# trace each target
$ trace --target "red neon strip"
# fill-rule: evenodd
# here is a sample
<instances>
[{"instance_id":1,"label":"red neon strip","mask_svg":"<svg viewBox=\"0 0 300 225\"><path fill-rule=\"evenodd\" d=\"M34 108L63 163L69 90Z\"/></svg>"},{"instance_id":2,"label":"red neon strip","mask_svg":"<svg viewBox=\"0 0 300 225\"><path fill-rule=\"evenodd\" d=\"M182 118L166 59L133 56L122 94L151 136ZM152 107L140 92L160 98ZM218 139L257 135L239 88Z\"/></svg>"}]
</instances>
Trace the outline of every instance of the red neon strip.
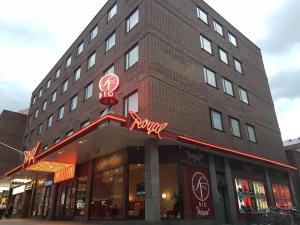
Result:
<instances>
[{"instance_id":1,"label":"red neon strip","mask_svg":"<svg viewBox=\"0 0 300 225\"><path fill-rule=\"evenodd\" d=\"M251 159L253 159L272 165L278 166L289 169L293 170L297 170L297 168L289 165L268 159L260 157L250 154L243 153L239 151L232 149L219 146L215 145L205 142L194 139L187 137L179 135L177 138L179 140L188 143L190 143L205 147L208 147L213 149L219 151L243 157Z\"/></svg>"}]
</instances>

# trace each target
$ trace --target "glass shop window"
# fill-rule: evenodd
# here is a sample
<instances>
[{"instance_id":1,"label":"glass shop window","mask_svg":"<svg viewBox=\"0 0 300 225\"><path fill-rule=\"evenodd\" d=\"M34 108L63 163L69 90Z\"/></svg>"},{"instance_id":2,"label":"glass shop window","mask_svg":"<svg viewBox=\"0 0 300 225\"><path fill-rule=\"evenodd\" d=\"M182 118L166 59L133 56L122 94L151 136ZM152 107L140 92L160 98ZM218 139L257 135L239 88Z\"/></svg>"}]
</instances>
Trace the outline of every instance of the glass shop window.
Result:
<instances>
[{"instance_id":1,"label":"glass shop window","mask_svg":"<svg viewBox=\"0 0 300 225\"><path fill-rule=\"evenodd\" d=\"M276 207L282 208L285 209L289 209L293 208L293 206L289 189L288 185L272 184L273 193L275 198Z\"/></svg>"},{"instance_id":2,"label":"glass shop window","mask_svg":"<svg viewBox=\"0 0 300 225\"><path fill-rule=\"evenodd\" d=\"M78 179L77 194L76 199L75 212L75 216L84 216L85 206L85 201L87 186L87 176L83 177L79 177Z\"/></svg>"},{"instance_id":3,"label":"glass shop window","mask_svg":"<svg viewBox=\"0 0 300 225\"><path fill-rule=\"evenodd\" d=\"M111 169L94 174L92 194L92 198L90 212L90 219L120 219L124 218L124 214L123 195L124 191L123 190L123 173L124 167L116 167L118 168Z\"/></svg>"},{"instance_id":4,"label":"glass shop window","mask_svg":"<svg viewBox=\"0 0 300 225\"><path fill-rule=\"evenodd\" d=\"M33 207L32 216L42 216L43 211L42 211L43 209L44 197L46 189L44 188L38 188L36 191L34 201Z\"/></svg>"},{"instance_id":5,"label":"glass shop window","mask_svg":"<svg viewBox=\"0 0 300 225\"><path fill-rule=\"evenodd\" d=\"M179 194L178 179L178 175L177 164L160 164L160 184L161 198L160 202L161 208L160 210L162 219L181 219L182 217L182 212L183 208L181 203L182 201Z\"/></svg>"},{"instance_id":6,"label":"glass shop window","mask_svg":"<svg viewBox=\"0 0 300 225\"><path fill-rule=\"evenodd\" d=\"M144 164L131 164L129 167L129 202L128 213L128 217L132 219L143 219L145 216L145 171Z\"/></svg>"},{"instance_id":7,"label":"glass shop window","mask_svg":"<svg viewBox=\"0 0 300 225\"><path fill-rule=\"evenodd\" d=\"M240 214L253 213L257 213L264 212L268 207L268 206L264 184L261 182L244 179L235 178L235 183L238 201L238 205Z\"/></svg>"}]
</instances>

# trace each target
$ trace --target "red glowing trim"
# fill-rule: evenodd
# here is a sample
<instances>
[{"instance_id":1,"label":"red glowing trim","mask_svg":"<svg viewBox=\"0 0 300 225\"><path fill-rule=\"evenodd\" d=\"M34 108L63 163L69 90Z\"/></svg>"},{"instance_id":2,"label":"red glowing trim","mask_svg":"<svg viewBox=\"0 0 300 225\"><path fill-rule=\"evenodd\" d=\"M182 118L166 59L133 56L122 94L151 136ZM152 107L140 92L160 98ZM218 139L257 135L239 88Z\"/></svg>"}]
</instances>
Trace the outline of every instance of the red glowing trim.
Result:
<instances>
[{"instance_id":1,"label":"red glowing trim","mask_svg":"<svg viewBox=\"0 0 300 225\"><path fill-rule=\"evenodd\" d=\"M141 129L145 130L148 135L152 134L150 133L156 134L159 139L162 139L161 134L162 131L167 127L168 123L163 123L153 122L147 119L142 120L137 114L133 112L129 112L129 115L132 120L132 122L129 127L128 129L131 131L135 128L137 129Z\"/></svg>"},{"instance_id":2,"label":"red glowing trim","mask_svg":"<svg viewBox=\"0 0 300 225\"><path fill-rule=\"evenodd\" d=\"M268 159L260 157L250 154L243 153L239 151L228 148L223 147L211 144L194 139L187 137L179 135L177 138L179 140L188 143L195 144L199 146L212 148L214 150L220 151L226 153L250 159L254 159L268 164L277 166L285 168L292 170L297 170L297 168L289 165Z\"/></svg>"},{"instance_id":3,"label":"red glowing trim","mask_svg":"<svg viewBox=\"0 0 300 225\"><path fill-rule=\"evenodd\" d=\"M107 74L101 78L99 82L99 90L100 88L99 99L100 103L111 106L116 104L118 103L116 90L117 91L118 90L120 82L118 76L114 74Z\"/></svg>"},{"instance_id":4,"label":"red glowing trim","mask_svg":"<svg viewBox=\"0 0 300 225\"><path fill-rule=\"evenodd\" d=\"M37 154L37 153L41 146L41 142L38 142L35 147L31 150L24 151L24 156L23 167L24 169L26 165L34 164L35 162L35 158Z\"/></svg>"}]
</instances>

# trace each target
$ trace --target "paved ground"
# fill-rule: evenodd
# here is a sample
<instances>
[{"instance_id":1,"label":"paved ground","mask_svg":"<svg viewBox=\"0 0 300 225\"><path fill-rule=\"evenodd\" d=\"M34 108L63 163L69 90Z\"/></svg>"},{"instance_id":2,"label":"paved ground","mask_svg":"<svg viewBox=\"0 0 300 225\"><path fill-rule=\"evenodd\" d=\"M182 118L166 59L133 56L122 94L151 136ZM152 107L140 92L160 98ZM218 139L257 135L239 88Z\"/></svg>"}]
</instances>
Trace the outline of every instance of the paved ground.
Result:
<instances>
[{"instance_id":1,"label":"paved ground","mask_svg":"<svg viewBox=\"0 0 300 225\"><path fill-rule=\"evenodd\" d=\"M0 221L0 225L83 225L84 223L75 222L71 221L52 221L33 219L3 219L1 220Z\"/></svg>"}]
</instances>

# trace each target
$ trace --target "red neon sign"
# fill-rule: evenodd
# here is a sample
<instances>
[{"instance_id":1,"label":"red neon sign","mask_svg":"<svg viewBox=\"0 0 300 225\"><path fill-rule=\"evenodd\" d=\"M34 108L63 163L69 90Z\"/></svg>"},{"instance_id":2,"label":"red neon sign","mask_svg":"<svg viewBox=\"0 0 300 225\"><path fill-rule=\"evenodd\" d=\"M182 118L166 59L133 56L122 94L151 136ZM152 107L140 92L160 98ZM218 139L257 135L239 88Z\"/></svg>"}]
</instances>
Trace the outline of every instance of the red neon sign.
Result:
<instances>
[{"instance_id":1,"label":"red neon sign","mask_svg":"<svg viewBox=\"0 0 300 225\"><path fill-rule=\"evenodd\" d=\"M99 96L100 103L111 106L114 105L118 103L117 96L117 91L119 87L119 78L117 75L113 74L106 74L100 79L99 84L100 93Z\"/></svg>"},{"instance_id":2,"label":"red neon sign","mask_svg":"<svg viewBox=\"0 0 300 225\"><path fill-rule=\"evenodd\" d=\"M35 158L39 149L41 146L41 142L38 142L34 148L32 150L24 151L24 156L23 167L25 167L27 165L33 164L35 162Z\"/></svg>"},{"instance_id":3,"label":"red neon sign","mask_svg":"<svg viewBox=\"0 0 300 225\"><path fill-rule=\"evenodd\" d=\"M130 119L132 120L131 125L130 123L129 129L131 132L134 128L138 129L142 129L145 130L148 135L153 134L157 135L158 139L162 139L161 134L162 131L167 127L168 123L163 123L153 122L147 119L142 120L137 114L133 112L129 112Z\"/></svg>"}]
</instances>

